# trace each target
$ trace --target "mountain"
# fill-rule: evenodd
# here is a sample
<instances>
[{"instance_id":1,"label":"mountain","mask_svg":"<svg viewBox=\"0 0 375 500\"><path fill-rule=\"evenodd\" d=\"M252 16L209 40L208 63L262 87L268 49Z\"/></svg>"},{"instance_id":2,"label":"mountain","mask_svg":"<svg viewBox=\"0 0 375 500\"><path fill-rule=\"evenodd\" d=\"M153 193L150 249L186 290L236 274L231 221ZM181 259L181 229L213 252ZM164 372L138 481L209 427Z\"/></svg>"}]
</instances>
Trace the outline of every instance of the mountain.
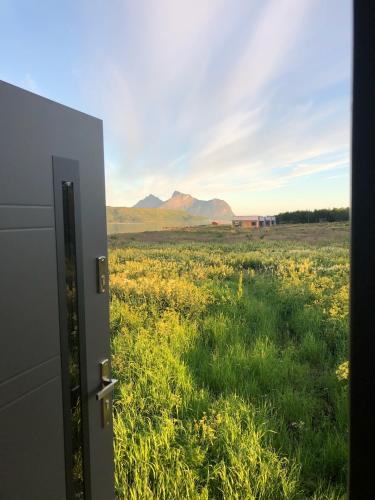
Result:
<instances>
[{"instance_id":1,"label":"mountain","mask_svg":"<svg viewBox=\"0 0 375 500\"><path fill-rule=\"evenodd\" d=\"M151 194L150 194L143 199L137 202L133 207L134 208L156 208L160 207L163 203L163 201L157 197Z\"/></svg>"},{"instance_id":2,"label":"mountain","mask_svg":"<svg viewBox=\"0 0 375 500\"><path fill-rule=\"evenodd\" d=\"M208 201L196 199L189 194L185 194L175 190L171 198L157 207L161 209L178 210L183 210L193 215L205 217L211 220L213 219L224 220L230 220L234 215L232 210L228 203L223 200L217 199L208 200Z\"/></svg>"}]
</instances>

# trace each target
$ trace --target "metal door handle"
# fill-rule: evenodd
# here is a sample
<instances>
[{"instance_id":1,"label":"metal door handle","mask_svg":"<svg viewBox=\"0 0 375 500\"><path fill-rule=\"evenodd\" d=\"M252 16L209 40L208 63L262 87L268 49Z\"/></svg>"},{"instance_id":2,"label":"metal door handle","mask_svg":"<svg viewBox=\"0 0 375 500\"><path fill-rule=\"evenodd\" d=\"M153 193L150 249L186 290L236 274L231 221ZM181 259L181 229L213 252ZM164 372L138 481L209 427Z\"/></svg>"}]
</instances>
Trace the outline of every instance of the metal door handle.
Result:
<instances>
[{"instance_id":1,"label":"metal door handle","mask_svg":"<svg viewBox=\"0 0 375 500\"><path fill-rule=\"evenodd\" d=\"M110 376L110 364L108 358L100 362L100 374L102 387L100 391L96 393L96 399L102 401L102 426L105 427L109 425L111 421L111 394L113 390L115 385L119 381L116 379L112 379Z\"/></svg>"},{"instance_id":2,"label":"metal door handle","mask_svg":"<svg viewBox=\"0 0 375 500\"><path fill-rule=\"evenodd\" d=\"M109 379L108 381L104 381L104 379L102 382L104 386L98 393L97 391L96 398L97 400L101 400L115 389L114 388L115 384L119 381L116 379Z\"/></svg>"}]
</instances>

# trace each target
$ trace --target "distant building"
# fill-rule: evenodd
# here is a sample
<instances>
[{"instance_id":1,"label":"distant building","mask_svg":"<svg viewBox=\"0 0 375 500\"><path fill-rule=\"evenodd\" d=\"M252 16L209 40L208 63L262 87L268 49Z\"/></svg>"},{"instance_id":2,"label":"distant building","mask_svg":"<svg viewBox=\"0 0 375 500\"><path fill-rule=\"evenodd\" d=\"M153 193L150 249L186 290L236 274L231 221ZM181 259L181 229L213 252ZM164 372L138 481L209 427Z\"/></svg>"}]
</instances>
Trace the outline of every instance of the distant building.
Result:
<instances>
[{"instance_id":1,"label":"distant building","mask_svg":"<svg viewBox=\"0 0 375 500\"><path fill-rule=\"evenodd\" d=\"M234 216L232 220L233 227L240 228L246 228L253 229L261 227L268 227L276 225L276 216L264 216L252 215L250 216Z\"/></svg>"}]
</instances>

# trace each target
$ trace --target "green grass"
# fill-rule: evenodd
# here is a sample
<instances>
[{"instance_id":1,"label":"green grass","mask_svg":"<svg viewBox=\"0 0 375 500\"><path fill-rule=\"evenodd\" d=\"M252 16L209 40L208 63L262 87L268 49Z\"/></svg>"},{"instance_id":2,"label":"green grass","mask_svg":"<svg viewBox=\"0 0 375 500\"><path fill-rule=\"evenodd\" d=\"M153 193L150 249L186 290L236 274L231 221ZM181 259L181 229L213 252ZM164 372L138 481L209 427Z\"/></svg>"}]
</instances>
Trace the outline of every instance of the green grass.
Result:
<instances>
[{"instance_id":1,"label":"green grass","mask_svg":"<svg viewBox=\"0 0 375 500\"><path fill-rule=\"evenodd\" d=\"M170 228L182 224L164 224L165 230L161 230L163 225L159 224L157 218L153 222L150 218L147 222L147 227L142 230L148 233L139 232L138 228L125 230L119 227L117 233L110 236L110 242L118 246L126 245L130 242L135 241L151 243L172 244L176 242L196 242L228 244L264 241L288 241L294 244L299 243L317 246L347 246L349 242L349 222L298 224L284 224L272 227L255 229L235 229L229 224L216 226L208 225L198 226L192 223L190 227ZM111 234L117 232L111 230ZM189 224L186 220L185 226ZM165 229L166 225L170 229Z\"/></svg>"},{"instance_id":2,"label":"green grass","mask_svg":"<svg viewBox=\"0 0 375 500\"><path fill-rule=\"evenodd\" d=\"M214 499L338 499L344 496L346 483L348 415L346 382L337 378L336 369L347 357L347 315L348 248L346 243L330 246L308 245L302 242L263 241L229 244L213 242L165 243L120 242L114 238L110 255L111 275L111 322L114 372L120 381L114 404L116 491L117 498Z\"/></svg>"}]
</instances>

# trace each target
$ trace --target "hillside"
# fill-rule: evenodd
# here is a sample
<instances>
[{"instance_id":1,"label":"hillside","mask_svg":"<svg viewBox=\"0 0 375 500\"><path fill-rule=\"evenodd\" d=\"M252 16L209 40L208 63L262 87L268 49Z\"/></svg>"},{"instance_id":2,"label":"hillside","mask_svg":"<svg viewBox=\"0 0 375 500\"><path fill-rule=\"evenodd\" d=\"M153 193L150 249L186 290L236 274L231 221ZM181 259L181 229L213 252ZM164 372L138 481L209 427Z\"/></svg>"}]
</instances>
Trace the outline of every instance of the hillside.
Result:
<instances>
[{"instance_id":1,"label":"hillside","mask_svg":"<svg viewBox=\"0 0 375 500\"><path fill-rule=\"evenodd\" d=\"M206 200L200 200L188 194L182 193L178 191L175 191L170 198L164 202L157 197L151 194L133 206L136 208L149 208L147 207L159 208L165 210L183 210L192 215L204 217L211 220L231 220L234 214L228 203L223 200L218 199Z\"/></svg>"},{"instance_id":2,"label":"hillside","mask_svg":"<svg viewBox=\"0 0 375 500\"><path fill-rule=\"evenodd\" d=\"M195 226L208 223L207 218L195 216L183 211L173 210L160 210L157 208L139 208L117 207L106 207L108 233L136 232L154 230L158 231L165 228L176 227Z\"/></svg>"}]
</instances>

